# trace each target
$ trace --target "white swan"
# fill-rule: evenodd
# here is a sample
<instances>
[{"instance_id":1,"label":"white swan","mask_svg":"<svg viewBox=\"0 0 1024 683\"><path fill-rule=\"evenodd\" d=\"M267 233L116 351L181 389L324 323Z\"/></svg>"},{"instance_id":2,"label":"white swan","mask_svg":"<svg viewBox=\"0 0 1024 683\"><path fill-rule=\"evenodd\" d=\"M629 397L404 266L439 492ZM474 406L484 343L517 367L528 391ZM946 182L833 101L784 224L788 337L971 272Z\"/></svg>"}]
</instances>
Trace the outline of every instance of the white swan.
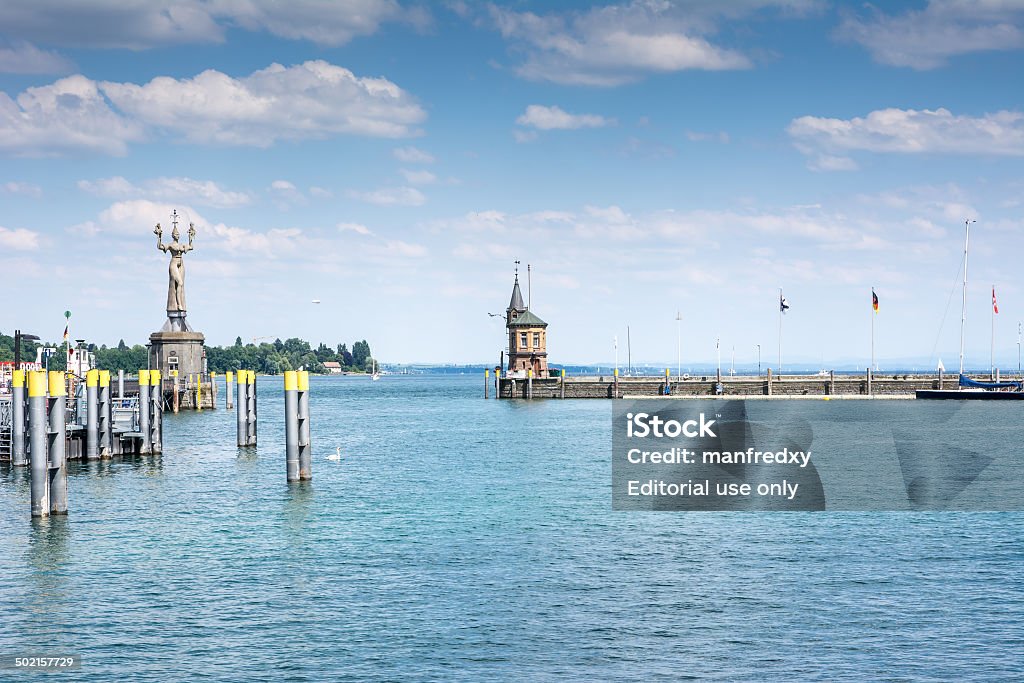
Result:
<instances>
[{"instance_id":1,"label":"white swan","mask_svg":"<svg viewBox=\"0 0 1024 683\"><path fill-rule=\"evenodd\" d=\"M340 461L341 459L340 447L336 447L336 453L331 455L327 455L327 459L333 461Z\"/></svg>"}]
</instances>

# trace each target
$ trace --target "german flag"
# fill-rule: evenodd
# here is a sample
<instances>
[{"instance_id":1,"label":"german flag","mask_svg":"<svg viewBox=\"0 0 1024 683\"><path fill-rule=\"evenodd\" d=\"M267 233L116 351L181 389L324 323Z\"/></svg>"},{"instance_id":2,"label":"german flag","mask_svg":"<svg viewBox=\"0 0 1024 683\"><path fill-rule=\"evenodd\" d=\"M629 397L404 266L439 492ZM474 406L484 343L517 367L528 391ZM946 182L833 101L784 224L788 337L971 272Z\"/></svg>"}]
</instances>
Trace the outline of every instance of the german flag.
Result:
<instances>
[{"instance_id":1,"label":"german flag","mask_svg":"<svg viewBox=\"0 0 1024 683\"><path fill-rule=\"evenodd\" d=\"M877 295L872 287L872 305L873 311L877 314L879 310L879 300Z\"/></svg>"}]
</instances>

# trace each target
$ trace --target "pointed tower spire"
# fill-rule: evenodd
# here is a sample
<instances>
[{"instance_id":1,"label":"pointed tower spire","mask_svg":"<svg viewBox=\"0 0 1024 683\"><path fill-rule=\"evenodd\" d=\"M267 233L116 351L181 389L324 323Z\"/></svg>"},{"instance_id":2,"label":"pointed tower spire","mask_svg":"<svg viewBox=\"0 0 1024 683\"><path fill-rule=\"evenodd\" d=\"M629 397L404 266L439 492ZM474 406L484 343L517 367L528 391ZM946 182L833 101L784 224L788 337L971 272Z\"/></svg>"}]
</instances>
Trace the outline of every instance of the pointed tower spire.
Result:
<instances>
[{"instance_id":1,"label":"pointed tower spire","mask_svg":"<svg viewBox=\"0 0 1024 683\"><path fill-rule=\"evenodd\" d=\"M524 312L526 308L521 292L518 280L518 268L520 261L516 260L515 263L516 265L515 280L511 298L507 313L511 314L514 310L517 314Z\"/></svg>"}]
</instances>

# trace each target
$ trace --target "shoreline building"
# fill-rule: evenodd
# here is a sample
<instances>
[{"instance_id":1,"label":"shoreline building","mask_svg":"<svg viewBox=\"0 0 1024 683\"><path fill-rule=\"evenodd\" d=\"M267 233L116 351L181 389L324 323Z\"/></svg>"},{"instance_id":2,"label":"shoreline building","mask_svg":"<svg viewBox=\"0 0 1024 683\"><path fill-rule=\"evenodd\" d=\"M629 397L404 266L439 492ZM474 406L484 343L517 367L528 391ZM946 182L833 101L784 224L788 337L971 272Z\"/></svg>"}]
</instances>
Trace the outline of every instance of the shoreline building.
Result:
<instances>
[{"instance_id":1,"label":"shoreline building","mask_svg":"<svg viewBox=\"0 0 1024 683\"><path fill-rule=\"evenodd\" d=\"M509 305L506 311L506 326L509 336L507 373L512 377L526 377L532 368L534 378L546 377L548 373L548 366L546 346L546 329L548 324L532 312L524 302L516 273L514 285Z\"/></svg>"}]
</instances>

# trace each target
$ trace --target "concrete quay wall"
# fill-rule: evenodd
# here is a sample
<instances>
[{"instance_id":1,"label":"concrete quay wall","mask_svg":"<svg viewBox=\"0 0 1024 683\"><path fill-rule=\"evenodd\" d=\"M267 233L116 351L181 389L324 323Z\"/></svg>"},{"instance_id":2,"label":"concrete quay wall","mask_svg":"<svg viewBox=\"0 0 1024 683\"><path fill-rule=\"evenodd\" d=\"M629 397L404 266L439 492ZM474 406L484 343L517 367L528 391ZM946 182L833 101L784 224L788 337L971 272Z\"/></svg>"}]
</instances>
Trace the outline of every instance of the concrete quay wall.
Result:
<instances>
[{"instance_id":1,"label":"concrete quay wall","mask_svg":"<svg viewBox=\"0 0 1024 683\"><path fill-rule=\"evenodd\" d=\"M866 374L853 376L786 376L782 379L751 376L723 377L721 395L732 396L907 396L919 389L956 388L956 377L931 375L880 375L871 377L870 384ZM532 398L610 398L628 396L661 396L665 385L665 377L619 377L617 385L613 376L581 376L572 377L560 378L533 378L532 383ZM705 378L691 378L678 381L673 377L670 381L670 396L717 396L717 379L712 376ZM501 378L497 397L507 399L515 398L522 399L529 398L530 382L525 379Z\"/></svg>"}]
</instances>

